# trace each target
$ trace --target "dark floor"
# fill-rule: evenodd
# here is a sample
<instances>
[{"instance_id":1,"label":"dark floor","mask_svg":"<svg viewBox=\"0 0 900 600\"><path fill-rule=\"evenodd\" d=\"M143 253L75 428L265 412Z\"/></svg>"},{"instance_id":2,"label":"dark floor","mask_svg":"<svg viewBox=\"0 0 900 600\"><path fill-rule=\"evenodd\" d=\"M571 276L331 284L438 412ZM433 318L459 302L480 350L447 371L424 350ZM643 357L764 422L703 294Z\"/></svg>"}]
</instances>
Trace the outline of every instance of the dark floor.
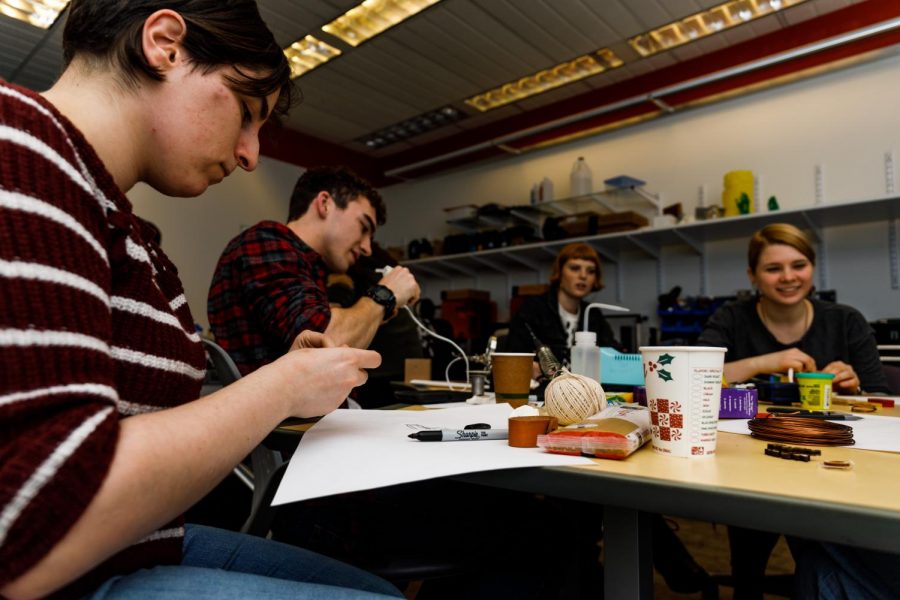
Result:
<instances>
[{"instance_id":1,"label":"dark floor","mask_svg":"<svg viewBox=\"0 0 900 600\"><path fill-rule=\"evenodd\" d=\"M721 575L726 576L730 573L727 528L723 525L679 519L671 519L678 527L678 535L698 563L712 575ZM781 538L770 559L766 575L785 575L793 573L794 563L789 550L783 538ZM670 591L658 573L654 573L655 581L655 590L654 599L659 600L673 600L700 599L702 594L678 594ZM719 599L724 600L731 600L733 589L724 585L719 587ZM765 600L777 600L786 596L767 595Z\"/></svg>"}]
</instances>

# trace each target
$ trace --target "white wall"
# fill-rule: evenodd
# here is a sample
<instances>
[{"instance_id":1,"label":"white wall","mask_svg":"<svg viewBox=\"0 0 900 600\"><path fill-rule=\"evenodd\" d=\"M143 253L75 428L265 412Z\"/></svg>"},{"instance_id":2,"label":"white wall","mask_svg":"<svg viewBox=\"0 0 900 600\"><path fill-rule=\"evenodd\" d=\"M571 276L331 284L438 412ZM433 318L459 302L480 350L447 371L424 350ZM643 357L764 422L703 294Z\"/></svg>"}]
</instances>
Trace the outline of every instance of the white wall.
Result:
<instances>
[{"instance_id":1,"label":"white wall","mask_svg":"<svg viewBox=\"0 0 900 600\"><path fill-rule=\"evenodd\" d=\"M648 181L646 189L662 194L664 204L681 201L688 213L696 206L699 186L705 186L707 203L720 202L724 172L749 168L760 177L762 198L775 194L782 208L798 208L814 205L814 167L821 164L825 172L825 202L840 202L885 196L884 153L893 150L900 161L900 56L892 56L841 71L670 116L608 134L384 189L388 205L388 223L378 235L386 245L404 245L426 233L431 239L458 232L445 224L442 208L464 204L527 204L531 185L547 175L553 180L557 198L568 196L570 168L578 156L584 156L593 171L595 188L601 188L603 179L625 173ZM890 289L886 224L873 224L827 229L829 286L838 290L838 300L859 307L869 319L900 316L900 292ZM617 266L611 265L606 271L607 287L597 299L614 302L618 296L625 305L649 314L655 311L655 263L638 254ZM745 239L712 245L709 268L709 294L728 295L738 287L748 288L745 272ZM440 289L474 287L491 290L505 316L506 285L546 279L546 272L538 274L522 272L503 277L426 281L425 295L437 299ZM663 261L666 286L681 284L686 295L699 293L698 261L692 254L674 252ZM623 269L624 289L615 289L615 268Z\"/></svg>"},{"instance_id":2,"label":"white wall","mask_svg":"<svg viewBox=\"0 0 900 600\"><path fill-rule=\"evenodd\" d=\"M267 219L284 222L287 216L290 194L297 179L304 170L299 167L263 157L257 170L252 173L237 170L224 182L210 188L198 198L174 198L165 196L142 184L134 188L128 195L138 215L155 223L162 231L162 247L178 268L195 321L207 328L206 304L208 289L216 263L225 245L245 227Z\"/></svg>"},{"instance_id":3,"label":"white wall","mask_svg":"<svg viewBox=\"0 0 900 600\"><path fill-rule=\"evenodd\" d=\"M884 195L883 152L893 149L900 161L900 56L890 58L688 112L611 133L382 190L388 205L388 223L378 231L378 240L387 245L403 245L417 237L437 238L454 232L444 221L443 207L472 203L527 204L531 185L546 175L554 180L557 198L567 196L569 169L578 156L584 156L593 170L595 188L606 178L624 173L647 180L649 190L662 193L664 202L682 201L689 211L695 205L699 186L706 186L708 202L720 199L722 174L732 169L751 169L761 176L763 197L776 194L783 208L811 206L814 198L814 165L824 165L826 201L838 202ZM239 172L196 199L167 198L142 185L128 194L138 214L156 223L163 232L163 247L178 266L195 319L206 327L206 297L214 266L224 245L244 227L264 219L285 220L291 188L303 169L266 158L254 173ZM900 293L889 288L886 224L874 224L827 230L829 280L843 302L859 307L869 319L900 316ZM648 314L655 312L656 263L636 252L618 265L606 266L607 287L596 299L621 303ZM709 294L722 295L747 286L744 263L745 239L710 245ZM440 289L470 287L489 289L500 304L500 318L505 318L509 284L545 282L547 271L485 275L478 280L424 281L425 294L438 300ZM680 284L688 295L699 293L698 260L688 252L668 253L663 265L665 286ZM618 290L616 270L621 268L624 285Z\"/></svg>"}]
</instances>

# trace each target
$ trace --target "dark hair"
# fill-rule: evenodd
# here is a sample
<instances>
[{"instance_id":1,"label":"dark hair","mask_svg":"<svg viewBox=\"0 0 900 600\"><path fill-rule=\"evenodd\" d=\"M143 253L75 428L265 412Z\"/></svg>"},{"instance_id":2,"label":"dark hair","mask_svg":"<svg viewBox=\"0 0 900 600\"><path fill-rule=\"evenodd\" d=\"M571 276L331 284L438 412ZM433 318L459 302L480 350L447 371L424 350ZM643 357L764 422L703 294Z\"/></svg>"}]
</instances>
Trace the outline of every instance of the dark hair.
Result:
<instances>
[{"instance_id":1,"label":"dark hair","mask_svg":"<svg viewBox=\"0 0 900 600\"><path fill-rule=\"evenodd\" d=\"M362 197L367 198L375 211L377 224L384 224L386 220L386 210L381 196L369 183L345 167L315 167L308 170L299 178L295 185L290 201L288 221L292 221L304 215L307 211L313 199L322 191L327 191L340 209L346 209L348 203Z\"/></svg>"},{"instance_id":2,"label":"dark hair","mask_svg":"<svg viewBox=\"0 0 900 600\"><path fill-rule=\"evenodd\" d=\"M790 246L803 254L814 266L816 261L815 251L809 239L804 232L792 225L784 223L774 223L766 226L754 233L750 240L748 250L748 265L751 271L755 271L762 251L768 246L778 244Z\"/></svg>"},{"instance_id":3,"label":"dark hair","mask_svg":"<svg viewBox=\"0 0 900 600\"><path fill-rule=\"evenodd\" d=\"M76 55L103 62L119 69L127 85L137 85L139 73L157 81L164 81L164 74L149 64L144 55L141 40L144 22L155 10L170 9L179 13L187 24L183 45L194 67L207 73L223 66L233 66L240 76L225 76L233 90L246 95L261 98L278 91L279 97L273 112L276 117L286 115L293 100L293 89L288 61L261 17L253 0L74 0L70 3L63 38L64 63L67 67ZM258 75L248 75L248 70L258 71Z\"/></svg>"},{"instance_id":4,"label":"dark hair","mask_svg":"<svg viewBox=\"0 0 900 600\"><path fill-rule=\"evenodd\" d=\"M596 276L593 288L594 292L600 290L604 287L602 274L602 270L600 258L595 249L587 243L571 243L561 249L554 262L550 277L550 283L554 288L558 287L562 276L562 271L565 263L572 259L579 259L592 261L596 268Z\"/></svg>"}]
</instances>

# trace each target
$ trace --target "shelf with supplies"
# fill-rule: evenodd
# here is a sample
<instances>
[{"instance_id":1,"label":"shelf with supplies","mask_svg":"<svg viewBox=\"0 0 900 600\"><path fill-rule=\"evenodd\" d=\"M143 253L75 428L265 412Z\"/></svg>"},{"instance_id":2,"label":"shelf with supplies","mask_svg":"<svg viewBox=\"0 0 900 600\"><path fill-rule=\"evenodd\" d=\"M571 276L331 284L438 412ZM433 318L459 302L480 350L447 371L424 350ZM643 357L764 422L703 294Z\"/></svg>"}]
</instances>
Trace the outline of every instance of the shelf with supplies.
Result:
<instances>
[{"instance_id":1,"label":"shelf with supplies","mask_svg":"<svg viewBox=\"0 0 900 600\"><path fill-rule=\"evenodd\" d=\"M640 252L657 260L657 288L662 292L662 274L659 260L668 246L689 247L701 260L701 294L706 292L706 243L716 241L747 238L758 229L771 223L786 222L811 232L821 261L827 259L821 230L834 226L881 222L889 229L889 247L891 266L891 284L894 289L900 288L898 249L895 220L900 216L900 197L895 196L840 203L831 203L801 208L763 212L657 227L650 226L630 231L536 242L473 252L438 256L406 261L402 263L413 271L417 277L447 279L462 277L476 277L484 272L507 273L511 270L531 269L537 271L548 267L560 249L567 244L581 241L591 244L606 262L618 263L623 252ZM645 209L650 200L629 188L539 204L540 210L553 206L552 210L576 210L586 202L597 202L596 196L602 196L608 209L635 210L627 202L639 197ZM818 286L827 290L827 281L819 280ZM826 277L827 269L819 269L820 277Z\"/></svg>"},{"instance_id":2,"label":"shelf with supplies","mask_svg":"<svg viewBox=\"0 0 900 600\"><path fill-rule=\"evenodd\" d=\"M524 225L539 227L547 217L564 216L590 212L602 215L632 211L645 216L649 220L659 213L658 199L640 186L626 186L599 191L583 195L542 202L535 204L503 206L492 204L482 207L471 205L446 209L451 216L446 220L447 224L464 231L473 232Z\"/></svg>"}]
</instances>

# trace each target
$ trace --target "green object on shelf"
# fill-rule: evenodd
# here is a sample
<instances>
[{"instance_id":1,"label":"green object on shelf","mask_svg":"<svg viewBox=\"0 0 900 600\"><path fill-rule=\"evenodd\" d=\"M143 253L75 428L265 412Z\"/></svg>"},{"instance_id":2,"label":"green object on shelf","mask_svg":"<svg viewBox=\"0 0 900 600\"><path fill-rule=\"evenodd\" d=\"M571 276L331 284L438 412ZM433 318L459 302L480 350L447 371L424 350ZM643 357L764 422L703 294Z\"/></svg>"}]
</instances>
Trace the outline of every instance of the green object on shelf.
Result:
<instances>
[{"instance_id":1,"label":"green object on shelf","mask_svg":"<svg viewBox=\"0 0 900 600\"><path fill-rule=\"evenodd\" d=\"M780 209L776 196L772 195L768 200L767 206L769 211L775 211Z\"/></svg>"},{"instance_id":2,"label":"green object on shelf","mask_svg":"<svg viewBox=\"0 0 900 600\"><path fill-rule=\"evenodd\" d=\"M750 210L750 198L746 192L742 192L737 202L737 207L740 214L749 214Z\"/></svg>"}]
</instances>

